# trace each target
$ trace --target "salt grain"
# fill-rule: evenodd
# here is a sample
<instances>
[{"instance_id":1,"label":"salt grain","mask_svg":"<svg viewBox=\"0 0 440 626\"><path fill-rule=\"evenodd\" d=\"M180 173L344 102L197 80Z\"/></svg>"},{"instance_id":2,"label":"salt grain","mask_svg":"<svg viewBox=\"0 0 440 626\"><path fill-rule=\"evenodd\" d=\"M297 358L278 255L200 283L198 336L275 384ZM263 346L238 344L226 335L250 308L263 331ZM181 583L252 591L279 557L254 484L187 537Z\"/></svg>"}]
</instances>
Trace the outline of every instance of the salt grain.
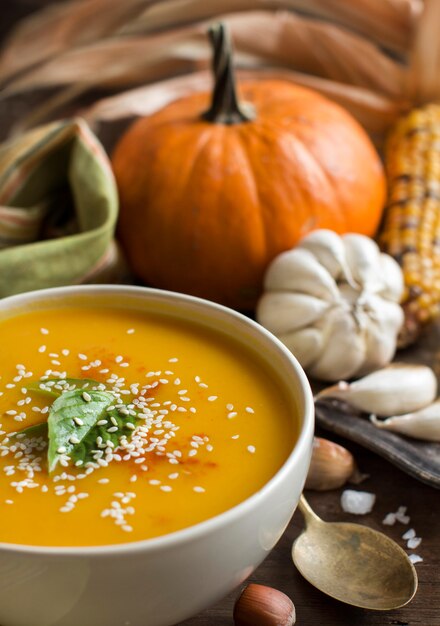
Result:
<instances>
[{"instance_id":1,"label":"salt grain","mask_svg":"<svg viewBox=\"0 0 440 626\"><path fill-rule=\"evenodd\" d=\"M407 547L410 549L415 549L421 544L422 540L420 537L413 537L415 538L410 538L407 542Z\"/></svg>"},{"instance_id":2,"label":"salt grain","mask_svg":"<svg viewBox=\"0 0 440 626\"><path fill-rule=\"evenodd\" d=\"M423 562L423 558L420 556L416 554L410 554L409 557L410 561L414 564L421 562Z\"/></svg>"},{"instance_id":3,"label":"salt grain","mask_svg":"<svg viewBox=\"0 0 440 626\"><path fill-rule=\"evenodd\" d=\"M360 491L350 490L345 490L341 496L341 507L345 512L358 515L363 515L372 511L376 498L375 494Z\"/></svg>"}]
</instances>

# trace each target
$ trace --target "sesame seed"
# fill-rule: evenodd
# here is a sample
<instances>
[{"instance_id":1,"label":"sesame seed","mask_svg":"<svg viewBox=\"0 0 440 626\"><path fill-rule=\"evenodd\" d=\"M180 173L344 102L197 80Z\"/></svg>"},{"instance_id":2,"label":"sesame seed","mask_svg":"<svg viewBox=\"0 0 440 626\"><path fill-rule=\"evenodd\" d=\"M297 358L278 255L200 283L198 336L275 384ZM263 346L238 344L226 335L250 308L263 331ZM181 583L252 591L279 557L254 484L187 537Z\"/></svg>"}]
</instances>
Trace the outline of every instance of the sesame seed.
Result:
<instances>
[{"instance_id":1,"label":"sesame seed","mask_svg":"<svg viewBox=\"0 0 440 626\"><path fill-rule=\"evenodd\" d=\"M45 328L40 328L41 335L42 334L47 335L49 334L49 330Z\"/></svg>"},{"instance_id":2,"label":"sesame seed","mask_svg":"<svg viewBox=\"0 0 440 626\"><path fill-rule=\"evenodd\" d=\"M255 453L256 449L255 446L251 445L247 446L247 448L248 452L253 453L251 454Z\"/></svg>"},{"instance_id":3,"label":"sesame seed","mask_svg":"<svg viewBox=\"0 0 440 626\"><path fill-rule=\"evenodd\" d=\"M126 532L132 532L133 530L133 528L129 525L125 524L121 526L122 530Z\"/></svg>"},{"instance_id":4,"label":"sesame seed","mask_svg":"<svg viewBox=\"0 0 440 626\"><path fill-rule=\"evenodd\" d=\"M117 426L113 426L109 428L108 427L107 432L112 433L114 433L118 431L118 427Z\"/></svg>"},{"instance_id":5,"label":"sesame seed","mask_svg":"<svg viewBox=\"0 0 440 626\"><path fill-rule=\"evenodd\" d=\"M138 475L132 475L130 478L130 482L136 482L138 477L136 476Z\"/></svg>"},{"instance_id":6,"label":"sesame seed","mask_svg":"<svg viewBox=\"0 0 440 626\"><path fill-rule=\"evenodd\" d=\"M78 357L81 360L85 360L83 361L87 360L87 356L85 354L81 353L80 354L79 352Z\"/></svg>"},{"instance_id":7,"label":"sesame seed","mask_svg":"<svg viewBox=\"0 0 440 626\"><path fill-rule=\"evenodd\" d=\"M239 438L240 435L238 434L234 435L231 437L231 438L235 440Z\"/></svg>"},{"instance_id":8,"label":"sesame seed","mask_svg":"<svg viewBox=\"0 0 440 626\"><path fill-rule=\"evenodd\" d=\"M199 387L206 389L208 388L208 385L204 383L199 383Z\"/></svg>"},{"instance_id":9,"label":"sesame seed","mask_svg":"<svg viewBox=\"0 0 440 626\"><path fill-rule=\"evenodd\" d=\"M135 329L133 328L131 328L126 331L128 335L129 334L133 334L135 333Z\"/></svg>"},{"instance_id":10,"label":"sesame seed","mask_svg":"<svg viewBox=\"0 0 440 626\"><path fill-rule=\"evenodd\" d=\"M231 419L237 416L237 412L232 411L227 414L228 419Z\"/></svg>"},{"instance_id":11,"label":"sesame seed","mask_svg":"<svg viewBox=\"0 0 440 626\"><path fill-rule=\"evenodd\" d=\"M160 490L164 491L165 492L170 492L172 491L172 487L167 485L162 485L161 487L160 485Z\"/></svg>"},{"instance_id":12,"label":"sesame seed","mask_svg":"<svg viewBox=\"0 0 440 626\"><path fill-rule=\"evenodd\" d=\"M168 359L168 363L169 362L171 363L178 362L179 359L175 357Z\"/></svg>"},{"instance_id":13,"label":"sesame seed","mask_svg":"<svg viewBox=\"0 0 440 626\"><path fill-rule=\"evenodd\" d=\"M42 345L38 348L38 352L40 353L44 353L45 352L47 348L46 349L46 345Z\"/></svg>"},{"instance_id":14,"label":"sesame seed","mask_svg":"<svg viewBox=\"0 0 440 626\"><path fill-rule=\"evenodd\" d=\"M64 356L68 356L70 353L71 352L67 349L62 349L62 351L61 351Z\"/></svg>"},{"instance_id":15,"label":"sesame seed","mask_svg":"<svg viewBox=\"0 0 440 626\"><path fill-rule=\"evenodd\" d=\"M255 413L254 409L251 407L248 406L245 408L246 412L253 414L254 413Z\"/></svg>"},{"instance_id":16,"label":"sesame seed","mask_svg":"<svg viewBox=\"0 0 440 626\"><path fill-rule=\"evenodd\" d=\"M119 355L117 357L116 355L115 362L117 363L121 363L123 360L123 356Z\"/></svg>"},{"instance_id":17,"label":"sesame seed","mask_svg":"<svg viewBox=\"0 0 440 626\"><path fill-rule=\"evenodd\" d=\"M69 439L70 443L75 444L79 444L80 442L80 441L76 436L72 435Z\"/></svg>"},{"instance_id":18,"label":"sesame seed","mask_svg":"<svg viewBox=\"0 0 440 626\"><path fill-rule=\"evenodd\" d=\"M111 481L107 478L101 478L103 479L99 479L97 482L101 484L107 484Z\"/></svg>"},{"instance_id":19,"label":"sesame seed","mask_svg":"<svg viewBox=\"0 0 440 626\"><path fill-rule=\"evenodd\" d=\"M194 492L199 493L204 493L205 491L205 489L203 487L199 486L194 486L193 489Z\"/></svg>"},{"instance_id":20,"label":"sesame seed","mask_svg":"<svg viewBox=\"0 0 440 626\"><path fill-rule=\"evenodd\" d=\"M154 486L162 484L161 483L161 481L156 479L151 479L147 482L149 482L149 484Z\"/></svg>"},{"instance_id":21,"label":"sesame seed","mask_svg":"<svg viewBox=\"0 0 440 626\"><path fill-rule=\"evenodd\" d=\"M83 420L82 419L78 417L74 417L73 420L77 426L83 426L84 424Z\"/></svg>"},{"instance_id":22,"label":"sesame seed","mask_svg":"<svg viewBox=\"0 0 440 626\"><path fill-rule=\"evenodd\" d=\"M97 423L98 426L103 426L107 424L108 424L108 420L104 419L100 420Z\"/></svg>"},{"instance_id":23,"label":"sesame seed","mask_svg":"<svg viewBox=\"0 0 440 626\"><path fill-rule=\"evenodd\" d=\"M174 480L178 478L179 474L178 472L174 472L176 473L169 474L168 477L169 479Z\"/></svg>"},{"instance_id":24,"label":"sesame seed","mask_svg":"<svg viewBox=\"0 0 440 626\"><path fill-rule=\"evenodd\" d=\"M60 454L65 454L67 450L64 446L60 446L57 450L57 453Z\"/></svg>"},{"instance_id":25,"label":"sesame seed","mask_svg":"<svg viewBox=\"0 0 440 626\"><path fill-rule=\"evenodd\" d=\"M208 397L208 401L212 402L213 401L217 400L218 396L213 395Z\"/></svg>"},{"instance_id":26,"label":"sesame seed","mask_svg":"<svg viewBox=\"0 0 440 626\"><path fill-rule=\"evenodd\" d=\"M82 394L82 398L83 398L85 402L90 402L92 400L92 396L87 392L85 390Z\"/></svg>"}]
</instances>

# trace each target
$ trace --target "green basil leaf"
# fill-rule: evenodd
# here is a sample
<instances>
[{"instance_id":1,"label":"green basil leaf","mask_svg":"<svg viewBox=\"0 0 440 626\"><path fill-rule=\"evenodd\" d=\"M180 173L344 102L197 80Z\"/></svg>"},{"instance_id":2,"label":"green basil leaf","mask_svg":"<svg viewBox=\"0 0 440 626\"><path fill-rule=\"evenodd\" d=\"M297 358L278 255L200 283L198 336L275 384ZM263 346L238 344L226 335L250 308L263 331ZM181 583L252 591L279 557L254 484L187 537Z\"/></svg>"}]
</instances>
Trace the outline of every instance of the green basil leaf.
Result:
<instances>
[{"instance_id":1,"label":"green basil leaf","mask_svg":"<svg viewBox=\"0 0 440 626\"><path fill-rule=\"evenodd\" d=\"M46 421L28 427L14 433L12 436L21 438L25 437L28 438L47 437L48 433L48 425Z\"/></svg>"},{"instance_id":2,"label":"green basil leaf","mask_svg":"<svg viewBox=\"0 0 440 626\"><path fill-rule=\"evenodd\" d=\"M123 415L116 408L106 411L102 418L108 421L107 425L96 426L90 430L87 436L78 444L74 448L70 454L70 458L75 462L81 461L85 463L93 460L93 451L97 449L97 440L100 436L104 445L110 443L115 450L119 446L121 438L124 436L128 439L132 436L133 430L133 426L136 427L140 421L138 415L134 416L130 415ZM108 428L117 427L117 431L109 433Z\"/></svg>"},{"instance_id":3,"label":"green basil leaf","mask_svg":"<svg viewBox=\"0 0 440 626\"><path fill-rule=\"evenodd\" d=\"M49 437L48 460L49 472L53 471L58 463L61 454L71 456L77 445L78 447L95 427L97 422L104 418L108 408L115 400L114 395L108 392L91 390L87 392L90 400L84 399L84 392L81 388L63 393L55 399L49 412L48 421L48 433ZM79 424L74 420L78 418Z\"/></svg>"},{"instance_id":4,"label":"green basil leaf","mask_svg":"<svg viewBox=\"0 0 440 626\"><path fill-rule=\"evenodd\" d=\"M55 388L55 385L61 383L66 385L66 388L69 387L75 386L76 389L86 390L95 389L101 385L108 386L104 383L100 383L96 380L84 378L85 379L71 378L59 379L58 377L45 380L41 380L27 384L27 390L51 398L58 398L64 391L63 389ZM55 383L50 385L47 389L47 383Z\"/></svg>"}]
</instances>

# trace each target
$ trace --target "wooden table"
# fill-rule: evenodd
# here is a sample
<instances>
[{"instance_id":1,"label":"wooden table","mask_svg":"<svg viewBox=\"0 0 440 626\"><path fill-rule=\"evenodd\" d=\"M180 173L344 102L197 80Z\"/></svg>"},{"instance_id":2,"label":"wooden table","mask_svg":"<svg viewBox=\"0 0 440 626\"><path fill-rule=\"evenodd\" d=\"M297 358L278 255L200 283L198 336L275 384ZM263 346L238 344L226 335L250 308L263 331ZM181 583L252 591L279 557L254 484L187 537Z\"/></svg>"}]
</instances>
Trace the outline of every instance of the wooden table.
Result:
<instances>
[{"instance_id":1,"label":"wooden table","mask_svg":"<svg viewBox=\"0 0 440 626\"><path fill-rule=\"evenodd\" d=\"M290 556L291 544L304 526L300 513L296 512L282 539L248 581L279 588L291 597L297 609L297 624L305 626L440 626L440 492L411 478L381 458L351 443L322 432L321 436L326 436L344 445L352 451L361 470L370 476L357 488L375 493L377 498L373 512L366 516L357 517L343 513L340 506L340 490L325 493L311 492L307 493L310 504L323 519L329 521L358 521L385 532L405 548L405 542L400 537L409 527L414 528L423 541L416 551L425 560L416 566L419 577L419 589L415 599L405 608L388 612L375 612L352 608L326 597L306 582L293 566ZM240 591L239 589L214 606L179 626L227 626L232 624L232 607ZM3 0L1 10L0 37L6 34L16 19L46 3L42 0ZM18 111L16 103L0 103L0 136L5 136L12 117L27 107L20 98ZM382 520L388 512L396 511L399 506L407 506L411 520L409 526L396 525L391 527L381 525Z\"/></svg>"},{"instance_id":2,"label":"wooden table","mask_svg":"<svg viewBox=\"0 0 440 626\"><path fill-rule=\"evenodd\" d=\"M376 494L376 503L371 514L364 516L355 516L343 513L340 504L341 490L322 493L308 491L306 495L312 507L326 521L352 521L364 523L375 529L383 531L405 549L405 542L400 537L409 528L414 528L423 541L416 551L425 560L416 566L419 578L419 589L414 599L407 607L389 612L374 612L350 607L326 597L305 581L293 566L290 556L291 544L303 528L303 520L298 510L279 543L249 580L253 582L274 587L283 591L293 600L297 611L297 624L303 626L386 626L390 625L411 626L440 626L440 492L413 479L379 457L349 442L330 437L348 448L355 456L361 470L371 476L355 489L362 489ZM214 607L185 622L184 626L227 626L232 624L232 610L234 602L240 593L238 589ZM407 506L411 520L408 526L397 524L391 527L382 525L382 520L388 512L396 511L399 506ZM322 436L330 436L322 432Z\"/></svg>"}]
</instances>

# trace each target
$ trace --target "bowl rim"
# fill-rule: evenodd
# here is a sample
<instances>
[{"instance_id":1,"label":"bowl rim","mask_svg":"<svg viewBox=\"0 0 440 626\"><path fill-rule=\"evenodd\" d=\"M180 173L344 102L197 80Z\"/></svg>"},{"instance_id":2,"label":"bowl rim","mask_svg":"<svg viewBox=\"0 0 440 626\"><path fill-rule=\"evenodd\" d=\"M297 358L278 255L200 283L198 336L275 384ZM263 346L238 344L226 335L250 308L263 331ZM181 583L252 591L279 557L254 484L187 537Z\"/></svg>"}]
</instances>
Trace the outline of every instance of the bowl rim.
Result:
<instances>
[{"instance_id":1,"label":"bowl rim","mask_svg":"<svg viewBox=\"0 0 440 626\"><path fill-rule=\"evenodd\" d=\"M230 308L212 301L182 293L148 287L118 284L88 284L47 288L13 295L0 300L0 312L12 305L23 306L26 302L47 301L60 297L91 293L100 293L105 294L122 293L152 296L157 300L173 301L201 306L206 310L217 311L256 332L272 342L275 346L289 362L299 382L300 402L303 406L303 420L298 437L291 452L279 470L256 492L236 505L219 514L185 528L152 538L122 543L86 546L43 546L0 542L0 552L8 552L50 557L110 557L116 555L155 551L165 549L201 538L221 527L227 525L253 509L269 492L282 482L299 457L303 455L312 444L314 429L314 401L312 391L307 376L296 358L278 338L257 322Z\"/></svg>"}]
</instances>

